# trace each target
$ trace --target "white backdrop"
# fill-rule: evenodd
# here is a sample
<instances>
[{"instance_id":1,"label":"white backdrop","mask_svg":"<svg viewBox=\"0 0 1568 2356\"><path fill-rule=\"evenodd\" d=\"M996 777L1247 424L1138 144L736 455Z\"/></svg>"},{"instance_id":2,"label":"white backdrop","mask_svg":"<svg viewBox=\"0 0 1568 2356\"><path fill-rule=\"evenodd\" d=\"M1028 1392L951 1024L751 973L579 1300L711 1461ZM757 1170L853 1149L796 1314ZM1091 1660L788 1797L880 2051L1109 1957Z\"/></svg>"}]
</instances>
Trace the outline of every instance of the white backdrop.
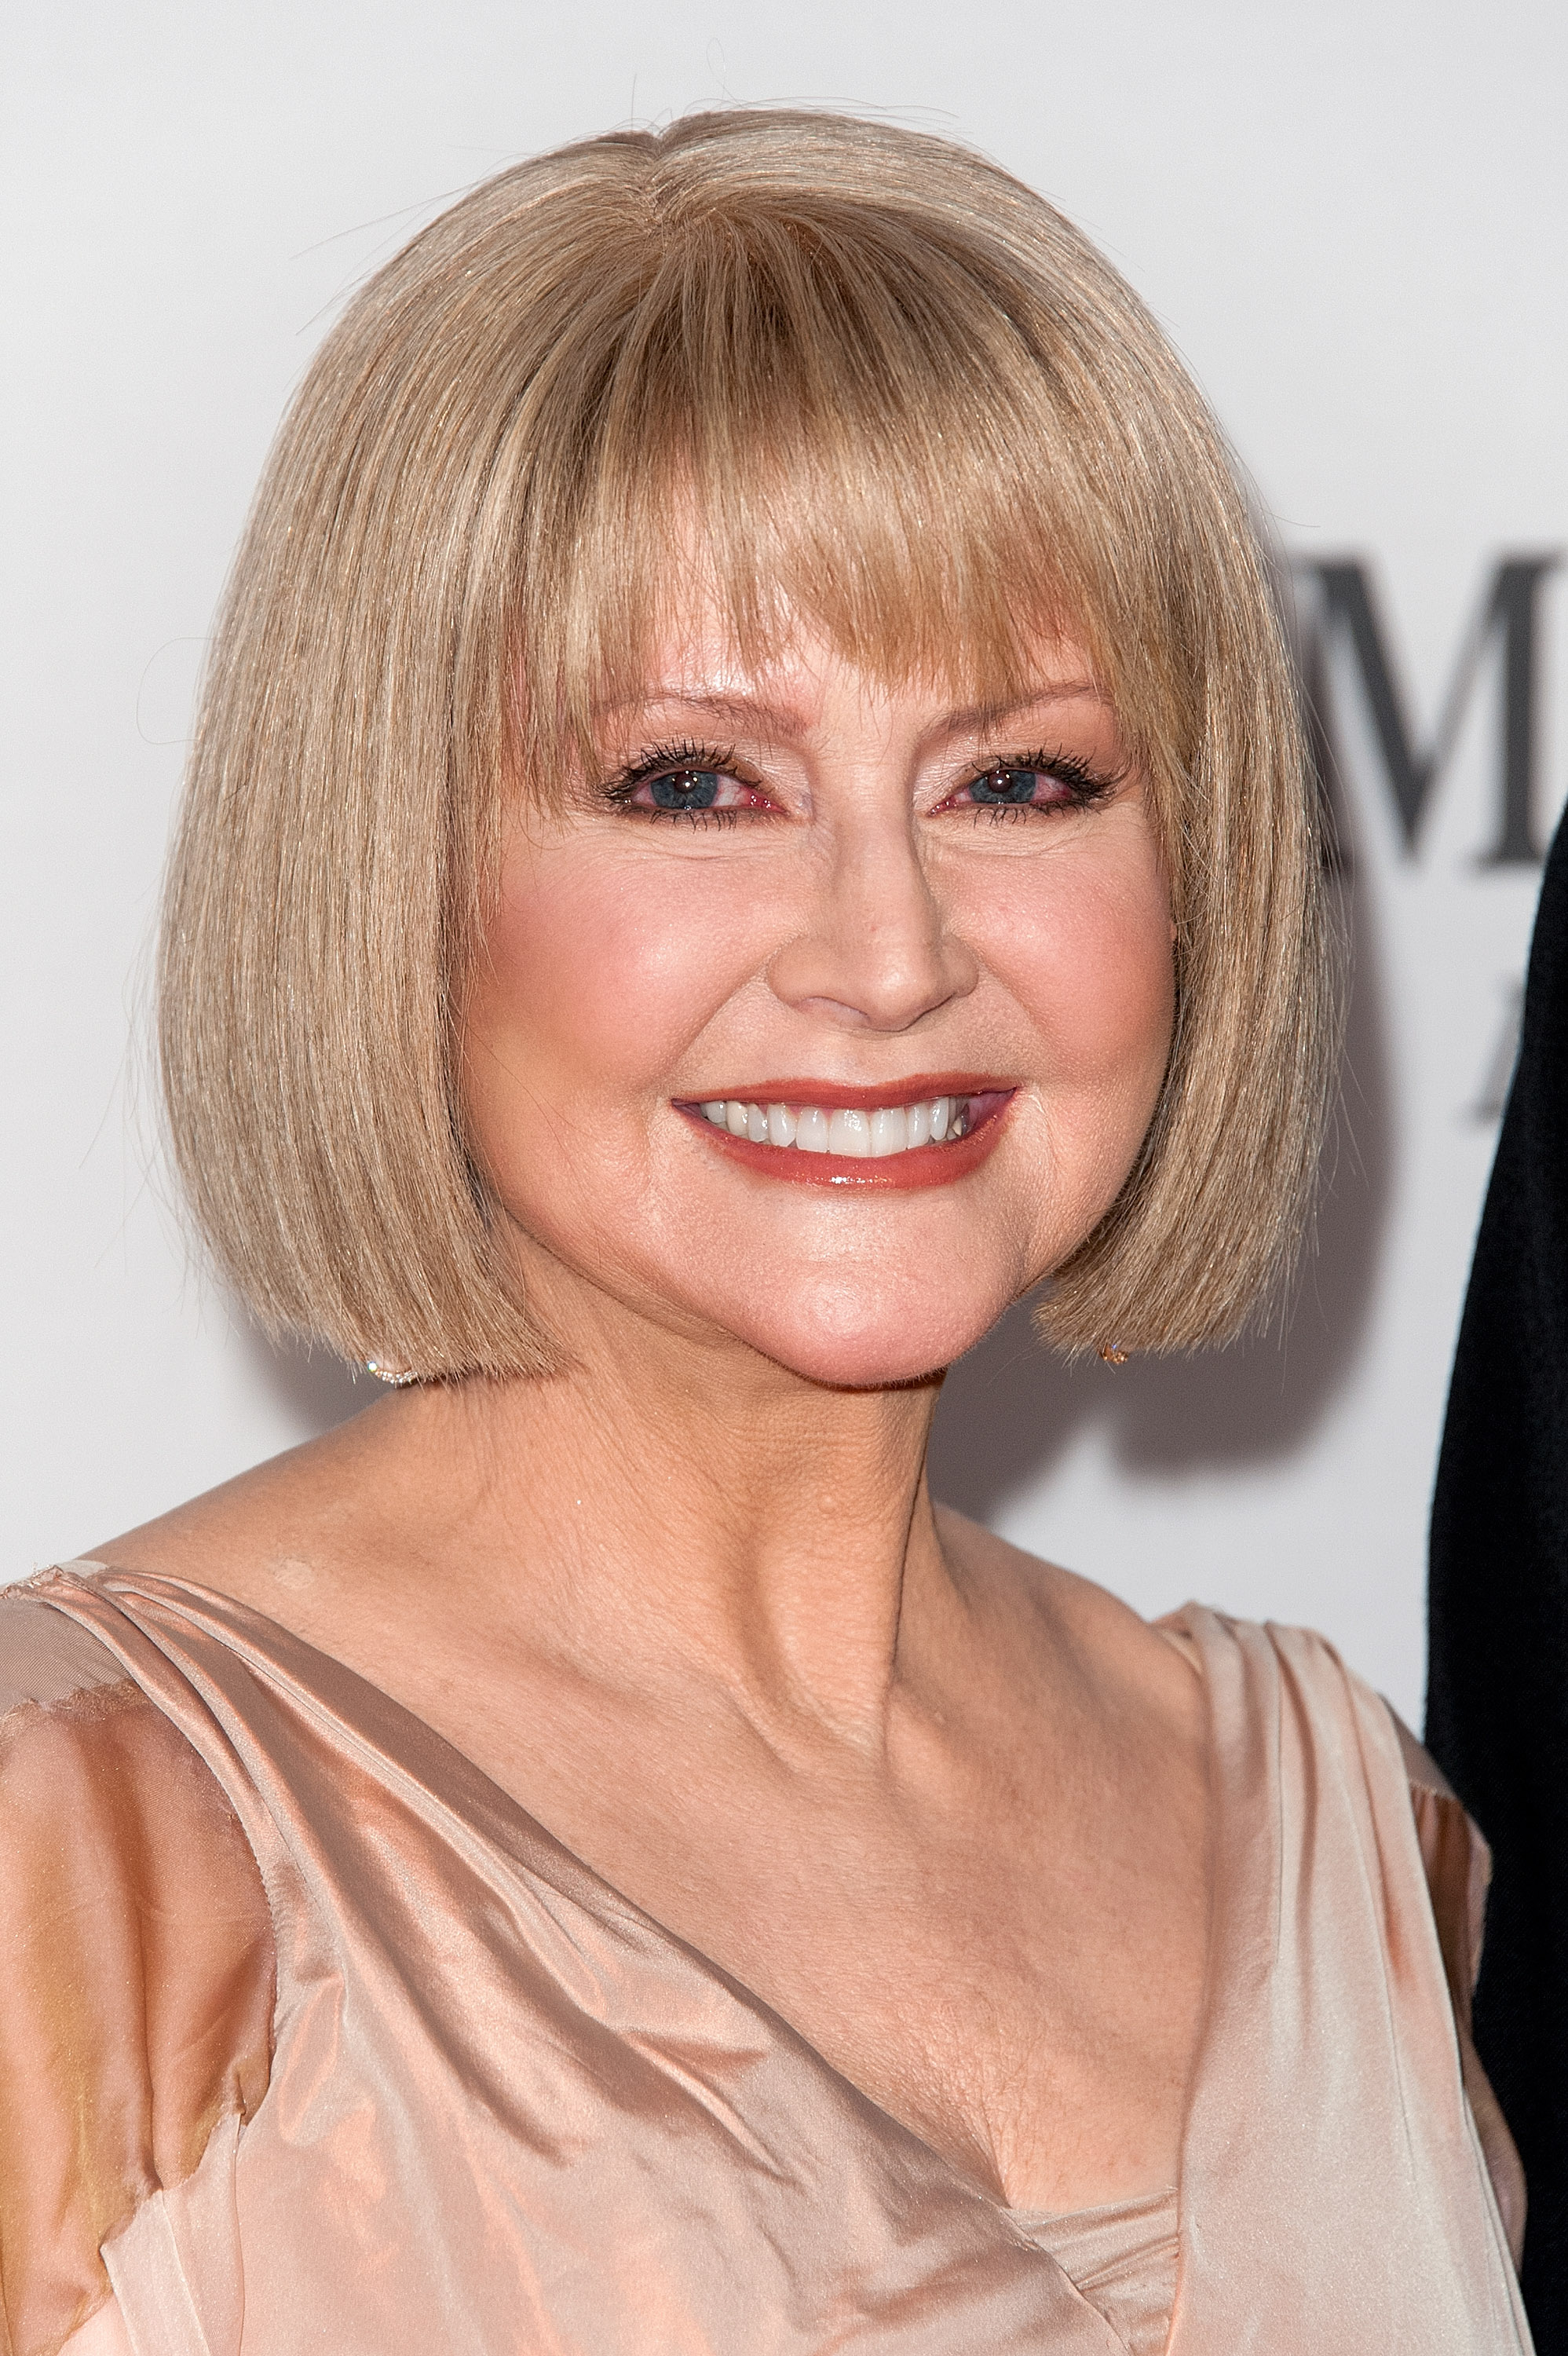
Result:
<instances>
[{"instance_id":1,"label":"white backdrop","mask_svg":"<svg viewBox=\"0 0 1568 2356\"><path fill-rule=\"evenodd\" d=\"M0 32L4 303L4 988L0 1218L5 1269L2 1577L86 1547L348 1411L357 1396L337 1369L267 1350L193 1274L136 1133L133 1040L148 933L200 645L253 480L284 399L347 290L453 193L518 155L593 131L720 102L830 101L949 133L978 145L1079 218L1150 301L1203 380L1296 557L1363 561L1417 755L1433 731L1494 565L1568 544L1567 14L1556 0L1075 0L793 1L789 7L617 0L12 0ZM1159 1610L1187 1596L1323 1626L1410 1716L1421 1708L1424 1526L1450 1353L1538 871L1479 863L1498 828L1499 744L1495 648L1430 792L1411 856L1345 632L1328 680L1340 755L1359 958L1350 1078L1313 1263L1287 1338L1195 1364L1062 1374L1014 1321L952 1378L935 1451L941 1486L1008 1533ZM1548 580L1539 598L1539 827L1568 786L1563 637L1568 594Z\"/></svg>"}]
</instances>

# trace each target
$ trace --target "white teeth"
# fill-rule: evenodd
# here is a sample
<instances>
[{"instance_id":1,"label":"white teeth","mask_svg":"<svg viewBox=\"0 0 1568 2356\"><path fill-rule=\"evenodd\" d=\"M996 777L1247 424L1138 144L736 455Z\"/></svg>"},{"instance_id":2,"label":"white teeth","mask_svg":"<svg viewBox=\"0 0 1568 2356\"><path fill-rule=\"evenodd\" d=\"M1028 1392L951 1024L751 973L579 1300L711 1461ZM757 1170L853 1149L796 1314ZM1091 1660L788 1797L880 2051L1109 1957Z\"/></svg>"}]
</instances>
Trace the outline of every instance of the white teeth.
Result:
<instances>
[{"instance_id":1,"label":"white teeth","mask_svg":"<svg viewBox=\"0 0 1568 2356\"><path fill-rule=\"evenodd\" d=\"M902 1108L878 1108L870 1115L869 1132L869 1151L872 1158L881 1158L904 1151L908 1141L906 1114Z\"/></svg>"},{"instance_id":2,"label":"white teeth","mask_svg":"<svg viewBox=\"0 0 1568 2356\"><path fill-rule=\"evenodd\" d=\"M934 1142L954 1141L969 1132L971 1105L967 1097L943 1097L902 1106L881 1107L869 1112L854 1108L793 1107L779 1103L764 1105L738 1099L702 1100L700 1110L709 1122L735 1137L774 1147L853 1158L886 1158Z\"/></svg>"},{"instance_id":3,"label":"white teeth","mask_svg":"<svg viewBox=\"0 0 1568 2356\"><path fill-rule=\"evenodd\" d=\"M857 1109L839 1108L831 1113L828 1132L828 1151L836 1155L866 1159L870 1153L869 1120L867 1114Z\"/></svg>"}]
</instances>

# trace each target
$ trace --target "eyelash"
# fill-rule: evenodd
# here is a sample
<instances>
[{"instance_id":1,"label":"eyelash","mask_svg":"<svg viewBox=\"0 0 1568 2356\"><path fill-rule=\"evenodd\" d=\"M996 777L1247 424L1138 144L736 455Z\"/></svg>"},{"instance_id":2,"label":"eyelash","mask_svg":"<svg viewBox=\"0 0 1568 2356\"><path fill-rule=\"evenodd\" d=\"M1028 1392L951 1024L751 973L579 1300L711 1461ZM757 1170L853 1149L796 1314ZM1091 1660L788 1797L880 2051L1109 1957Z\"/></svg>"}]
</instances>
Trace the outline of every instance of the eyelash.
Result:
<instances>
[{"instance_id":1,"label":"eyelash","mask_svg":"<svg viewBox=\"0 0 1568 2356\"><path fill-rule=\"evenodd\" d=\"M705 827L712 822L733 826L741 812L733 809L699 808L688 809L647 809L634 803L633 797L650 779L684 770L720 775L749 790L762 791L755 780L746 776L733 751L688 741L653 748L612 777L601 789L606 800L646 819L674 820ZM1040 750L980 764L952 788L944 802L1000 773L1046 775L1068 789L1063 800L1053 803L979 803L969 806L974 818L1009 822L1029 815L1091 808L1111 793L1117 779L1095 772L1072 756Z\"/></svg>"},{"instance_id":2,"label":"eyelash","mask_svg":"<svg viewBox=\"0 0 1568 2356\"><path fill-rule=\"evenodd\" d=\"M1114 789L1119 779L1093 770L1073 756L1040 748L1029 753L984 763L952 789L953 794L972 790L975 786L999 773L1033 774L1046 776L1068 789L1060 802L972 804L969 809L976 820L984 815L994 821L1012 821L1034 814L1043 816L1061 810L1085 809L1104 800Z\"/></svg>"},{"instance_id":3,"label":"eyelash","mask_svg":"<svg viewBox=\"0 0 1568 2356\"><path fill-rule=\"evenodd\" d=\"M652 809L635 805L631 799L640 786L659 776L687 770L717 774L753 791L762 789L744 775L733 751L687 741L653 748L640 759L620 770L602 789L607 800L630 810L637 817L656 820L685 821L696 827L715 823L732 826L741 812L732 809Z\"/></svg>"}]
</instances>

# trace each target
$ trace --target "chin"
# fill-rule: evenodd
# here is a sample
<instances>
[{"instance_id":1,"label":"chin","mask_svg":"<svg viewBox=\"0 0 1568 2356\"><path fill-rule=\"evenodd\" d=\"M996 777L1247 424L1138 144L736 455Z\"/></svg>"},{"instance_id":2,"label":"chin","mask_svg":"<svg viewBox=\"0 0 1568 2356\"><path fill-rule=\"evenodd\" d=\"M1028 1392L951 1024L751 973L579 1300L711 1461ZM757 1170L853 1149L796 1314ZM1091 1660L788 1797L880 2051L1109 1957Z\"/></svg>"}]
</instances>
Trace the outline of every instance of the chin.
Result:
<instances>
[{"instance_id":1,"label":"chin","mask_svg":"<svg viewBox=\"0 0 1568 2356\"><path fill-rule=\"evenodd\" d=\"M920 1381L941 1371L975 1345L1004 1312L1011 1298L933 1298L934 1286L893 1292L880 1287L877 1299L869 1299L861 1285L802 1284L787 1306L779 1302L723 1322L741 1341L804 1379L835 1387L871 1389Z\"/></svg>"}]
</instances>

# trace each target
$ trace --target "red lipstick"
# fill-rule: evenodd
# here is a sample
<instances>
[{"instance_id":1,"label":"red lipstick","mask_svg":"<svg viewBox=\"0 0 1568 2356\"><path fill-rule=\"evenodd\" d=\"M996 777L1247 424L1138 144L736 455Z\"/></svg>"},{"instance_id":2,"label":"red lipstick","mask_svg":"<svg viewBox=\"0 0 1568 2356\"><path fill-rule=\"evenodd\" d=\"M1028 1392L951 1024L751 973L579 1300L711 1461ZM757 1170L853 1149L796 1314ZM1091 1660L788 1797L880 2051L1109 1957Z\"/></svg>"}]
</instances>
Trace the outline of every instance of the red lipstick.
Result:
<instances>
[{"instance_id":1,"label":"red lipstick","mask_svg":"<svg viewBox=\"0 0 1568 2356\"><path fill-rule=\"evenodd\" d=\"M770 1082L756 1089L712 1099L676 1100L676 1107L722 1154L762 1175L792 1183L842 1188L912 1191L950 1183L976 1170L988 1157L1000 1136L1016 1088L988 1075L933 1074L883 1087L835 1086L814 1079ZM738 1136L708 1117L703 1105L720 1102L869 1113L931 1102L940 1098L963 1099L965 1128L962 1136L912 1146L874 1157L829 1152Z\"/></svg>"}]
</instances>

